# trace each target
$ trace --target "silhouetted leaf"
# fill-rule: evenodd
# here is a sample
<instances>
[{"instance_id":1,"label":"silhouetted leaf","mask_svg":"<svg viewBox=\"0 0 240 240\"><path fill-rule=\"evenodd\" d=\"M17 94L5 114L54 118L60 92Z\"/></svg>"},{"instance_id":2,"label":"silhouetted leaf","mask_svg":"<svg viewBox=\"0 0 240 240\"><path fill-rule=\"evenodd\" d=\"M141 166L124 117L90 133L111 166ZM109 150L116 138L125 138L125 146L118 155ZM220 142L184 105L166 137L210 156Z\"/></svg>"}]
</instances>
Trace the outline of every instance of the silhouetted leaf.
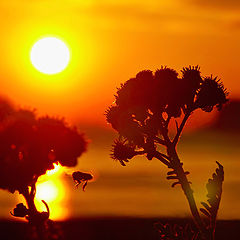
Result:
<instances>
[{"instance_id":1,"label":"silhouetted leaf","mask_svg":"<svg viewBox=\"0 0 240 240\"><path fill-rule=\"evenodd\" d=\"M200 208L200 211L208 217L210 218L211 217L209 212L203 208Z\"/></svg>"},{"instance_id":2,"label":"silhouetted leaf","mask_svg":"<svg viewBox=\"0 0 240 240\"><path fill-rule=\"evenodd\" d=\"M200 203L206 208L204 209L206 209L210 212L211 209L207 203L203 202Z\"/></svg>"},{"instance_id":3,"label":"silhouetted leaf","mask_svg":"<svg viewBox=\"0 0 240 240\"><path fill-rule=\"evenodd\" d=\"M206 184L207 192L208 190L207 197L208 197L207 201L209 204L202 202L201 203L204 207L205 208L200 208L200 211L204 214L209 218L209 226L215 226L217 214L219 207L220 202L222 193L222 186L224 179L224 173L223 166L218 162L216 162L218 166L215 173L212 174L212 178L208 180L208 183ZM208 228L212 231L214 231L214 229Z\"/></svg>"},{"instance_id":4,"label":"silhouetted leaf","mask_svg":"<svg viewBox=\"0 0 240 240\"><path fill-rule=\"evenodd\" d=\"M171 186L172 187L174 187L178 184L180 184L179 180L178 182L174 182Z\"/></svg>"},{"instance_id":5,"label":"silhouetted leaf","mask_svg":"<svg viewBox=\"0 0 240 240\"><path fill-rule=\"evenodd\" d=\"M178 177L176 176L169 176L165 177L169 180L172 179L178 179Z\"/></svg>"}]
</instances>

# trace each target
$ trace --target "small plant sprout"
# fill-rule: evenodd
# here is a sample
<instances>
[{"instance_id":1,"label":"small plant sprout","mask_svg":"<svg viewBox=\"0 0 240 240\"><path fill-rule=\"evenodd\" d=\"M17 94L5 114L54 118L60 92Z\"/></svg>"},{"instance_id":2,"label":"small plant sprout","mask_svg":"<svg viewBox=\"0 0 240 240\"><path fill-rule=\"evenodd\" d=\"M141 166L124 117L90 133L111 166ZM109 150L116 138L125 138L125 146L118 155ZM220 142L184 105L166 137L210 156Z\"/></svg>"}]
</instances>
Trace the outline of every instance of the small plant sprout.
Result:
<instances>
[{"instance_id":1,"label":"small plant sprout","mask_svg":"<svg viewBox=\"0 0 240 240\"><path fill-rule=\"evenodd\" d=\"M195 223L198 231L194 233L188 226L184 229L165 226L161 226L159 230L162 239L191 239L214 240L216 219L221 197L224 174L223 168L221 164L217 162L218 166L212 178L207 182L208 198L207 203L202 202L203 207L198 210L194 197L192 188L187 176L189 172L184 170L182 161L179 158L176 148L185 125L190 116L195 110L200 109L206 112L211 112L215 106L219 111L228 100L227 97L228 94L221 81L216 77L202 77L199 66L190 66L182 69L180 76L174 69L163 67L154 72L147 70L139 72L135 77L130 79L123 84L117 90L115 103L106 110L106 121L117 131L119 135L118 139L114 142L112 149L111 157L115 160L119 161L121 165L125 166L134 157L140 155L145 155L148 160L157 159L169 169L166 179L173 181L172 186L180 185L186 197ZM169 129L170 121L175 122L176 128L175 135L169 134ZM208 219L207 223L200 213L203 213ZM165 152L160 151L159 146L164 146Z\"/></svg>"}]
</instances>

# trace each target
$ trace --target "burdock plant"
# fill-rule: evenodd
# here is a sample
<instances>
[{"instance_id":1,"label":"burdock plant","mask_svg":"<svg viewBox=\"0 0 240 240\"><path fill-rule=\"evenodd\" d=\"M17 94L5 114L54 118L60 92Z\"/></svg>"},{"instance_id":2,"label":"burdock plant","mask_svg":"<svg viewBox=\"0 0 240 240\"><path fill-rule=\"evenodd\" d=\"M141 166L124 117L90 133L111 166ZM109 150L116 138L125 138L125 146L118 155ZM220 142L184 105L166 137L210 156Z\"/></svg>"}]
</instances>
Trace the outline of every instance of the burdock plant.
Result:
<instances>
[{"instance_id":1,"label":"burdock plant","mask_svg":"<svg viewBox=\"0 0 240 240\"><path fill-rule=\"evenodd\" d=\"M11 213L13 216L26 219L36 231L35 232L38 239L52 239L51 233L48 230L52 225L49 219L49 209L47 203L43 200L47 210L46 212L38 212L34 201L36 192L36 185L38 178L46 173L46 171L54 168L54 164L61 164L62 166L73 167L77 165L77 159L86 149L86 141L81 133L74 127L69 126L63 119L59 119L46 116L44 117L37 117L34 111L15 108L5 100L0 99L0 189L8 190L11 193L17 192L25 198L27 204L21 203L17 204ZM56 233L53 237L56 239Z\"/></svg>"},{"instance_id":2,"label":"burdock plant","mask_svg":"<svg viewBox=\"0 0 240 240\"><path fill-rule=\"evenodd\" d=\"M217 77L202 77L199 66L190 66L182 69L180 77L175 70L163 66L154 73L148 69L140 72L134 77L125 82L117 91L115 104L109 107L106 113L107 122L118 132L119 136L115 141L112 150L111 157L125 166L127 162L135 156L141 155L145 155L148 160L157 159L163 164L169 168L167 175L167 180L173 180L172 187L180 185L186 197L195 223L198 230L196 233L189 230L177 228L171 228L168 226L160 226L159 231L162 239L214 239L216 219L221 197L224 174L222 165L217 162L218 168L206 185L208 192L208 198L207 203L202 202L203 207L198 210L194 197L192 188L187 176L189 172L185 170L177 152L177 145L185 125L190 116L195 110L200 109L206 112L211 112L215 106L219 111L227 101L227 92L223 85ZM176 127L175 135L169 134L169 127L170 121L175 121ZM162 150L159 146L165 146L165 151ZM200 212L204 214L202 217Z\"/></svg>"}]
</instances>

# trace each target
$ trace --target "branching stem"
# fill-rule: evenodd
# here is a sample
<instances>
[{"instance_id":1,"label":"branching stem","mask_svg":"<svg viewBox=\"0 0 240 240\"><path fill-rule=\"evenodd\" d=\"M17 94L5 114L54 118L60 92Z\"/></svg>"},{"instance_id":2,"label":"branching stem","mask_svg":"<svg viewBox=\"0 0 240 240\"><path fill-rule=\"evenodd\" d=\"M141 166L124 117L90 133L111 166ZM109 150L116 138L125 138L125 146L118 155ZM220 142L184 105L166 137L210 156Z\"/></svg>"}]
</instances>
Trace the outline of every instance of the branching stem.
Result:
<instances>
[{"instance_id":1,"label":"branching stem","mask_svg":"<svg viewBox=\"0 0 240 240\"><path fill-rule=\"evenodd\" d=\"M189 182L176 151L176 146L178 142L180 136L182 132L187 120L189 117L192 111L188 111L190 112L186 113L182 121L180 126L177 129L177 133L175 137L172 142L169 138L167 129L163 127L162 131L162 135L166 144L167 151L167 155L170 157L168 166L174 170L176 174L183 191L187 199L193 218L197 227L198 228L202 238L204 240L208 239L208 235L206 229L202 220L199 213L193 194L193 191L191 187Z\"/></svg>"},{"instance_id":2,"label":"branching stem","mask_svg":"<svg viewBox=\"0 0 240 240\"><path fill-rule=\"evenodd\" d=\"M34 196L32 191L30 192L29 193L29 188L27 188L22 191L22 195L23 195L26 201L28 207L31 213L31 214L35 214L37 211L34 201Z\"/></svg>"},{"instance_id":3,"label":"branching stem","mask_svg":"<svg viewBox=\"0 0 240 240\"><path fill-rule=\"evenodd\" d=\"M167 156L157 151L155 151L154 156L156 158L159 160L168 167L169 167L170 169L171 165L170 161L166 160L164 157L164 156L168 157Z\"/></svg>"},{"instance_id":4,"label":"branching stem","mask_svg":"<svg viewBox=\"0 0 240 240\"><path fill-rule=\"evenodd\" d=\"M180 136L185 125L187 120L189 117L191 113L190 111L186 113L182 121L180 126L179 127L177 131L177 133L173 141L173 145L176 146L178 142Z\"/></svg>"}]
</instances>

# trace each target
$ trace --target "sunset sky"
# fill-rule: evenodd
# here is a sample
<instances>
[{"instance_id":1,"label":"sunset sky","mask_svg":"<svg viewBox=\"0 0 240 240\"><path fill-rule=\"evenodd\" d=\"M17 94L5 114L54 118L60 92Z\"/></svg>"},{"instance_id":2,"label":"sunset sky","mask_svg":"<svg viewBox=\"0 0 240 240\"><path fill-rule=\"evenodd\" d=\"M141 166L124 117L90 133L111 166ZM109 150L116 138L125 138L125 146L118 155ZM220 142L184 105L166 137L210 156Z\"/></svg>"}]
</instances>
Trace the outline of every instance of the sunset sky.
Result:
<instances>
[{"instance_id":1,"label":"sunset sky","mask_svg":"<svg viewBox=\"0 0 240 240\"><path fill-rule=\"evenodd\" d=\"M119 86L128 79L135 76L140 70L147 69L155 70L162 65L166 65L179 71L184 67L190 65L200 65L203 75L210 75L219 76L230 93L230 98L238 98L240 94L239 58L240 54L240 1L236 0L150 0L146 1L138 0L124 0L120 1L106 0L33 0L0 1L0 29L1 33L0 42L0 81L1 85L0 93L18 106L30 109L37 109L38 114L47 114L57 116L63 116L71 123L91 126L106 127L104 112L109 105L114 101L114 94ZM94 143L88 153L83 158L83 167L86 172L92 170L98 174L107 172L101 183L101 187L97 188L97 180L93 184L95 191L89 193L90 198L82 201L91 205L83 211L85 215L93 215L94 198L109 193L108 189L104 188L105 182L115 173L122 179L121 174L126 174L125 180L129 179L132 174L138 178L146 170L144 164L137 165L135 169L131 166L123 172L119 165L109 159L109 150L114 136L109 133L108 144L104 147ZM69 65L63 72L53 75L42 74L34 68L30 60L30 52L32 47L39 39L50 36L62 39L69 48L71 55ZM132 202L129 206L126 199L122 206L133 215L154 216L155 207L150 200L144 200L137 205ZM209 171L205 171L202 164L203 175L197 175L197 162L188 164L196 171L196 181L204 180L202 187L215 169L215 159L209 157L210 165ZM159 201L168 202L167 194L173 191L166 182L166 194L160 201L156 190L148 190L155 204L159 207ZM143 189L147 188L138 184L135 196L129 187L121 190L126 190L132 199L140 198ZM236 218L240 213L239 208L235 213L227 210L223 213L222 218ZM108 211L113 214L121 213L123 208L107 210L103 208L94 212L101 215ZM154 179L157 179L156 167L158 163L154 163L144 176L150 177L153 169ZM170 216L186 216L185 211L177 207L175 212L170 212ZM237 202L232 194L229 199L225 198L225 207L231 201ZM157 214L167 215L168 211L164 208L157 210ZM120 196L120 192L115 192L109 199L116 199ZM1 191L2 202L7 201L7 195ZM234 184L229 188L230 190L240 179L231 177ZM137 209L142 209L142 202L147 206L143 212L139 213ZM234 157L238 157L239 151L232 150L235 155L231 158L234 163ZM76 207L78 197L70 199ZM191 151L186 153L187 160L192 156ZM70 216L81 216L81 210L76 214ZM167 174L160 166L160 173ZM228 164L230 173L235 172ZM228 148L223 155L228 156ZM110 187L115 188L110 179ZM10 212L6 207L4 214ZM95 159L101 158L101 164ZM165 181L163 174L160 180ZM71 190L75 196L77 191ZM181 195L182 202L186 201ZM145 182L141 177L140 182ZM91 189L90 183L87 188ZM100 136L98 140L103 141Z\"/></svg>"},{"instance_id":2,"label":"sunset sky","mask_svg":"<svg viewBox=\"0 0 240 240\"><path fill-rule=\"evenodd\" d=\"M11 1L1 1L0 5L1 13L0 65L1 81L1 92L22 107L36 108L39 112L60 115L74 121L81 120L99 124L105 124L103 113L106 107L112 103L115 90L121 83L134 76L139 71L145 69L155 70L162 65L167 65L179 71L188 64L200 65L203 75L218 75L223 81L231 93L231 97L238 97L240 90L240 78L238 73L240 49L240 20L239 16L240 8L239 1L215 1L183 0L161 1L157 0L143 1L118 1L109 0L97 1L91 0L81 1L77 0L45 1L19 1L15 0ZM37 40L45 36L58 36L69 46L72 56L68 68L62 73L50 76L42 74L35 70L30 62L30 49Z\"/></svg>"}]
</instances>

